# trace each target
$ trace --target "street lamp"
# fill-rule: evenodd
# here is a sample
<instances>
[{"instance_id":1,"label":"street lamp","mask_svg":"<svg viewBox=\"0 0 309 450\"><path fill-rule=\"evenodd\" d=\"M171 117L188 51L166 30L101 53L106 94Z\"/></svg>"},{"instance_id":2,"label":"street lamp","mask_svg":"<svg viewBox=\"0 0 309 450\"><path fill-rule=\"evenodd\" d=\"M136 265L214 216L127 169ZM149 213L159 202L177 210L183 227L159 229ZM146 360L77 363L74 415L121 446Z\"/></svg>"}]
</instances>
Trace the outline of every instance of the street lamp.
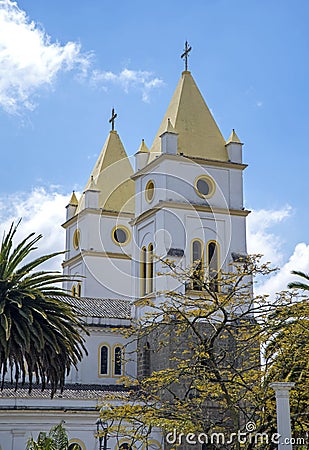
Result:
<instances>
[{"instance_id":1,"label":"street lamp","mask_svg":"<svg viewBox=\"0 0 309 450\"><path fill-rule=\"evenodd\" d=\"M98 418L96 422L96 426L97 436L99 440L99 450L107 450L108 429L108 423L104 421L103 422L101 418Z\"/></svg>"}]
</instances>

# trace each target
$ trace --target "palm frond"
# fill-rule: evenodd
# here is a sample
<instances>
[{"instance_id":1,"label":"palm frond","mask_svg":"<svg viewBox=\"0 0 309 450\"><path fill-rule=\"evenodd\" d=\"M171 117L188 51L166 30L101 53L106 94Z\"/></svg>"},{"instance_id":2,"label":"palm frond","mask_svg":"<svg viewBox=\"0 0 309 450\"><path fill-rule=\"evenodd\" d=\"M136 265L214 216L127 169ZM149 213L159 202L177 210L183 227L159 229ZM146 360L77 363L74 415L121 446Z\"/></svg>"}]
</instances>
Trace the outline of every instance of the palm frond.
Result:
<instances>
[{"instance_id":1,"label":"palm frond","mask_svg":"<svg viewBox=\"0 0 309 450\"><path fill-rule=\"evenodd\" d=\"M52 397L57 389L63 389L66 374L70 371L71 366L76 366L86 351L83 335L88 333L81 320L67 303L60 301L52 296L69 296L58 284L72 279L57 272L35 271L40 265L64 252L57 252L39 257L23 265L24 260L34 250L41 236L35 236L33 232L14 247L13 241L20 222L16 225L12 224L7 234L4 234L0 249L0 368L1 384L3 389L5 377L8 373L14 374L13 378L16 387L25 381L27 371L31 391L34 373L37 382L40 382L43 390L49 383Z\"/></svg>"}]
</instances>

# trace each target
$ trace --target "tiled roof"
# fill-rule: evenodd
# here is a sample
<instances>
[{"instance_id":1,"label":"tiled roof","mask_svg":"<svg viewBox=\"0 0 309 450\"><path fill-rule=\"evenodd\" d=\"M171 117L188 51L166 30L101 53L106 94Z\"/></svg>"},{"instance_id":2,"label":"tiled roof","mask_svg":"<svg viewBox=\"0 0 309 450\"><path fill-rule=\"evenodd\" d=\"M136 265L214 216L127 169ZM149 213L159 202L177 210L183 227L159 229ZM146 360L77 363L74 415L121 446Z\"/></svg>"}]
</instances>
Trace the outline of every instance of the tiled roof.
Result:
<instances>
[{"instance_id":1,"label":"tiled roof","mask_svg":"<svg viewBox=\"0 0 309 450\"><path fill-rule=\"evenodd\" d=\"M131 305L128 300L116 299L91 298L85 297L77 298L79 297L74 297L56 296L57 299L65 302L72 306L74 311L79 315L85 317L102 318L127 319L131 319Z\"/></svg>"},{"instance_id":2,"label":"tiled roof","mask_svg":"<svg viewBox=\"0 0 309 450\"><path fill-rule=\"evenodd\" d=\"M123 386L119 385L72 384L66 384L62 393L59 391L54 395L54 399L73 400L99 400L109 395L117 396L118 395L124 394L128 391ZM51 390L47 388L43 391L42 391L40 386L34 386L29 394L29 385L27 384L15 390L15 386L9 383L5 383L3 390L0 393L0 400L16 398L17 399L51 399Z\"/></svg>"}]
</instances>

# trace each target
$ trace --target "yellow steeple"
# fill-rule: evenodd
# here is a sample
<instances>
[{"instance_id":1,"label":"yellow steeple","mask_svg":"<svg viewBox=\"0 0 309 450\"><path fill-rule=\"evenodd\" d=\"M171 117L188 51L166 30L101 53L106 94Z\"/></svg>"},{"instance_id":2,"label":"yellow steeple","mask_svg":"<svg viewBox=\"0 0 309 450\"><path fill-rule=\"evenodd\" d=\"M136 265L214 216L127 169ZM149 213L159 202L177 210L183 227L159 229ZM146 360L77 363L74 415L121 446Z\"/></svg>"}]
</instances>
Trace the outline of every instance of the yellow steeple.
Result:
<instances>
[{"instance_id":1,"label":"yellow steeple","mask_svg":"<svg viewBox=\"0 0 309 450\"><path fill-rule=\"evenodd\" d=\"M146 144L145 143L144 139L142 139L142 141L138 150L137 153L149 153L149 150Z\"/></svg>"},{"instance_id":2,"label":"yellow steeple","mask_svg":"<svg viewBox=\"0 0 309 450\"><path fill-rule=\"evenodd\" d=\"M74 190L73 190L70 200L68 204L68 205L73 206L78 206L78 201Z\"/></svg>"},{"instance_id":3,"label":"yellow steeple","mask_svg":"<svg viewBox=\"0 0 309 450\"><path fill-rule=\"evenodd\" d=\"M134 182L130 178L133 173L133 169L117 132L112 129L109 134L85 188L85 191L95 185L96 190L100 190L99 197L99 207L106 210L115 211L134 212ZM79 205L78 212L83 209L83 195Z\"/></svg>"},{"instance_id":4,"label":"yellow steeple","mask_svg":"<svg viewBox=\"0 0 309 450\"><path fill-rule=\"evenodd\" d=\"M156 154L161 153L161 148L160 137L166 130L166 126L169 118L173 125L174 132L178 133L178 153L182 153L187 156L204 158L222 161L228 161L228 157L225 145L225 141L197 86L190 72L184 71L180 79L162 122L150 150L152 160Z\"/></svg>"},{"instance_id":5,"label":"yellow steeple","mask_svg":"<svg viewBox=\"0 0 309 450\"><path fill-rule=\"evenodd\" d=\"M241 142L234 129L233 129L231 134L226 142L226 144L233 143L237 143L241 144Z\"/></svg>"}]
</instances>

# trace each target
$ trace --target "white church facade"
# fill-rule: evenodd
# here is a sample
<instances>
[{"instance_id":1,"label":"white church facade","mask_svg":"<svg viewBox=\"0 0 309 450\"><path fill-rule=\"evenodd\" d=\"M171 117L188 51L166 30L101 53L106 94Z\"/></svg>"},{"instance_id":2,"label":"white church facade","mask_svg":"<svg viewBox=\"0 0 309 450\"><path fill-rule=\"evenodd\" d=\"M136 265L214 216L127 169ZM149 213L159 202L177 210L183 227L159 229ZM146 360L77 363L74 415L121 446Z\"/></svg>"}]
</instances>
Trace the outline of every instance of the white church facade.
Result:
<instances>
[{"instance_id":1,"label":"white church facade","mask_svg":"<svg viewBox=\"0 0 309 450\"><path fill-rule=\"evenodd\" d=\"M189 291L194 294L195 286L178 281L174 278L156 275L163 268L159 258L172 258L180 268L190 267L197 259L213 278L213 285L216 290L216 278L221 269L226 270L236 254L246 254L246 217L248 213L243 204L243 172L246 167L242 159L242 144L233 129L227 142L223 137L190 72L185 70L182 74L152 145L149 149L143 140L135 156L134 170L117 132L114 128L115 112L111 119L112 127L80 199L73 193L66 210L66 220L63 225L66 235L66 250L63 272L74 277L76 281L68 282L63 286L75 295L70 301L76 312L84 318L90 334L86 339L88 354L80 364L78 370L72 370L67 379L64 392L51 399L49 390L42 392L36 386L30 395L26 386L15 391L8 382L0 396L0 450L24 450L29 436L48 429L63 420L72 444L77 443L81 450L96 450L100 446L95 436L99 407L110 392L119 392L124 388L117 382L122 375L137 376L138 365L133 342L128 346L120 328L130 326L132 317L139 317L145 312L137 306L137 300L146 296L156 300L167 290ZM125 440L109 438L108 448L114 450L129 448ZM152 449L165 448L159 434L153 436Z\"/></svg>"}]
</instances>

